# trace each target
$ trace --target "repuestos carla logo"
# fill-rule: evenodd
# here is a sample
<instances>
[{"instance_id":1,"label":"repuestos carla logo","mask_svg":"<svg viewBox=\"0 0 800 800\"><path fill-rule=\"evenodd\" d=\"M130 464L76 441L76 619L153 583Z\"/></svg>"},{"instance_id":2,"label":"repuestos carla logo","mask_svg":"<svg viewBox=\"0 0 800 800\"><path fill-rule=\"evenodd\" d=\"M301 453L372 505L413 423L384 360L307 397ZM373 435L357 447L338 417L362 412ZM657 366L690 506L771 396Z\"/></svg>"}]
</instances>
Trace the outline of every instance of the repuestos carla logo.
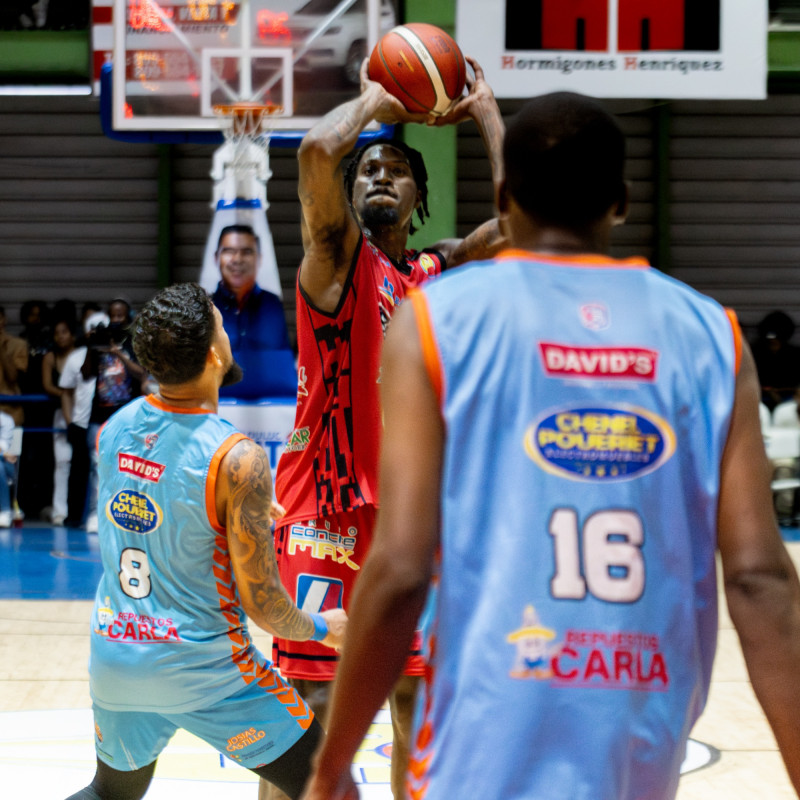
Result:
<instances>
[{"instance_id":1,"label":"repuestos carla logo","mask_svg":"<svg viewBox=\"0 0 800 800\"><path fill-rule=\"evenodd\" d=\"M660 467L673 455L675 448L675 434L667 421L645 409L634 407L621 406L616 408L578 408L547 412L529 427L524 438L524 447L530 458L546 472L573 480L600 481L627 480L644 475Z\"/></svg>"}]
</instances>

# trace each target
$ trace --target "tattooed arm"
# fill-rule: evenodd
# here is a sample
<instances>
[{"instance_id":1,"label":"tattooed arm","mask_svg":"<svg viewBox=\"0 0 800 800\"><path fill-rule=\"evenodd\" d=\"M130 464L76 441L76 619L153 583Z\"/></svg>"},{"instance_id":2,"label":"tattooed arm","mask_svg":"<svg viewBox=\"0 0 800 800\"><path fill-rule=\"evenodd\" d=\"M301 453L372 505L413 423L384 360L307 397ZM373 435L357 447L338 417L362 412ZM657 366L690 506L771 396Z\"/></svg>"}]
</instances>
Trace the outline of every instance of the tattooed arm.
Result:
<instances>
[{"instance_id":1,"label":"tattooed arm","mask_svg":"<svg viewBox=\"0 0 800 800\"><path fill-rule=\"evenodd\" d=\"M466 57L475 74L468 77L468 93L445 115L434 120L437 126L453 124L469 119L474 121L480 134L490 163L493 186L496 194L503 181L502 148L505 128L499 108L489 85L485 80L483 71L476 60ZM447 267L454 267L469 261L491 258L508 245L496 217L484 223L463 239L449 239L441 241L432 247L444 256Z\"/></svg>"},{"instance_id":2,"label":"tattooed arm","mask_svg":"<svg viewBox=\"0 0 800 800\"><path fill-rule=\"evenodd\" d=\"M237 443L223 458L216 488L217 518L225 521L233 570L244 610L257 625L272 634L290 640L302 641L311 639L316 629L312 617L297 607L280 581L273 545L270 514L272 490L270 467L265 451L252 440L246 439ZM342 644L346 622L345 612L339 608L322 614L330 630L321 644L338 649Z\"/></svg>"}]
</instances>

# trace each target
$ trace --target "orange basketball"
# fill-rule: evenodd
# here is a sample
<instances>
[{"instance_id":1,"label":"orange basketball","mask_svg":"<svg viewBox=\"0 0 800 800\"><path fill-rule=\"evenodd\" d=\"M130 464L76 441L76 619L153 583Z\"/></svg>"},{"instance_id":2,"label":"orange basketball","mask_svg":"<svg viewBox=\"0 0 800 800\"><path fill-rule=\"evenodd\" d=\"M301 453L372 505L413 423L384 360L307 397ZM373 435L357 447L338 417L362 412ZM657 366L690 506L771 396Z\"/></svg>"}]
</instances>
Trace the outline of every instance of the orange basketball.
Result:
<instances>
[{"instance_id":1,"label":"orange basketball","mask_svg":"<svg viewBox=\"0 0 800 800\"><path fill-rule=\"evenodd\" d=\"M389 93L398 98L409 111L443 115L462 94L466 81L466 65L464 57L456 42L442 29L428 23L411 23L395 27L381 38L372 52L368 66L369 78L380 83Z\"/></svg>"}]
</instances>

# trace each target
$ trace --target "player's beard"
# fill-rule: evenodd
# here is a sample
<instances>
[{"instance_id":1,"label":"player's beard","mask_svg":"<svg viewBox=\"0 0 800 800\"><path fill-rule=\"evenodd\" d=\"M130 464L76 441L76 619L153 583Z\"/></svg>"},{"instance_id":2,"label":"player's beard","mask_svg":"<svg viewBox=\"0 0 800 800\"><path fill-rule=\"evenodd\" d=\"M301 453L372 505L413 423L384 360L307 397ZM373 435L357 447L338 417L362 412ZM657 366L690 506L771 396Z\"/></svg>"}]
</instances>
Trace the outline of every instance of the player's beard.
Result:
<instances>
[{"instance_id":1,"label":"player's beard","mask_svg":"<svg viewBox=\"0 0 800 800\"><path fill-rule=\"evenodd\" d=\"M362 218L363 224L365 228L370 229L396 225L399 220L399 215L396 208L387 206L373 206L369 205L364 208Z\"/></svg>"},{"instance_id":2,"label":"player's beard","mask_svg":"<svg viewBox=\"0 0 800 800\"><path fill-rule=\"evenodd\" d=\"M239 383L243 378L243 371L240 365L236 361L232 361L230 366L223 376L221 387L224 387L233 385Z\"/></svg>"}]
</instances>

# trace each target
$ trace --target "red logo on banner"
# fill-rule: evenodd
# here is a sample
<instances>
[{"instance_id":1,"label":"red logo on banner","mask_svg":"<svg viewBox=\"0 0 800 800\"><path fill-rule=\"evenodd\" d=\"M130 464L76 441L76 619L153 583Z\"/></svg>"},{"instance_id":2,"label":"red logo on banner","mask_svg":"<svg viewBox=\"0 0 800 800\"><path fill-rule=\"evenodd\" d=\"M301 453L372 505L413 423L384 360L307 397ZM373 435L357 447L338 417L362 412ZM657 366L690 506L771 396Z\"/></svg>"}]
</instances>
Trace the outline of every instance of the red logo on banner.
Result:
<instances>
[{"instance_id":1,"label":"red logo on banner","mask_svg":"<svg viewBox=\"0 0 800 800\"><path fill-rule=\"evenodd\" d=\"M546 373L552 377L570 377L604 379L612 378L645 381L655 381L659 352L647 349L631 347L580 347L540 341L539 346Z\"/></svg>"}]
</instances>

